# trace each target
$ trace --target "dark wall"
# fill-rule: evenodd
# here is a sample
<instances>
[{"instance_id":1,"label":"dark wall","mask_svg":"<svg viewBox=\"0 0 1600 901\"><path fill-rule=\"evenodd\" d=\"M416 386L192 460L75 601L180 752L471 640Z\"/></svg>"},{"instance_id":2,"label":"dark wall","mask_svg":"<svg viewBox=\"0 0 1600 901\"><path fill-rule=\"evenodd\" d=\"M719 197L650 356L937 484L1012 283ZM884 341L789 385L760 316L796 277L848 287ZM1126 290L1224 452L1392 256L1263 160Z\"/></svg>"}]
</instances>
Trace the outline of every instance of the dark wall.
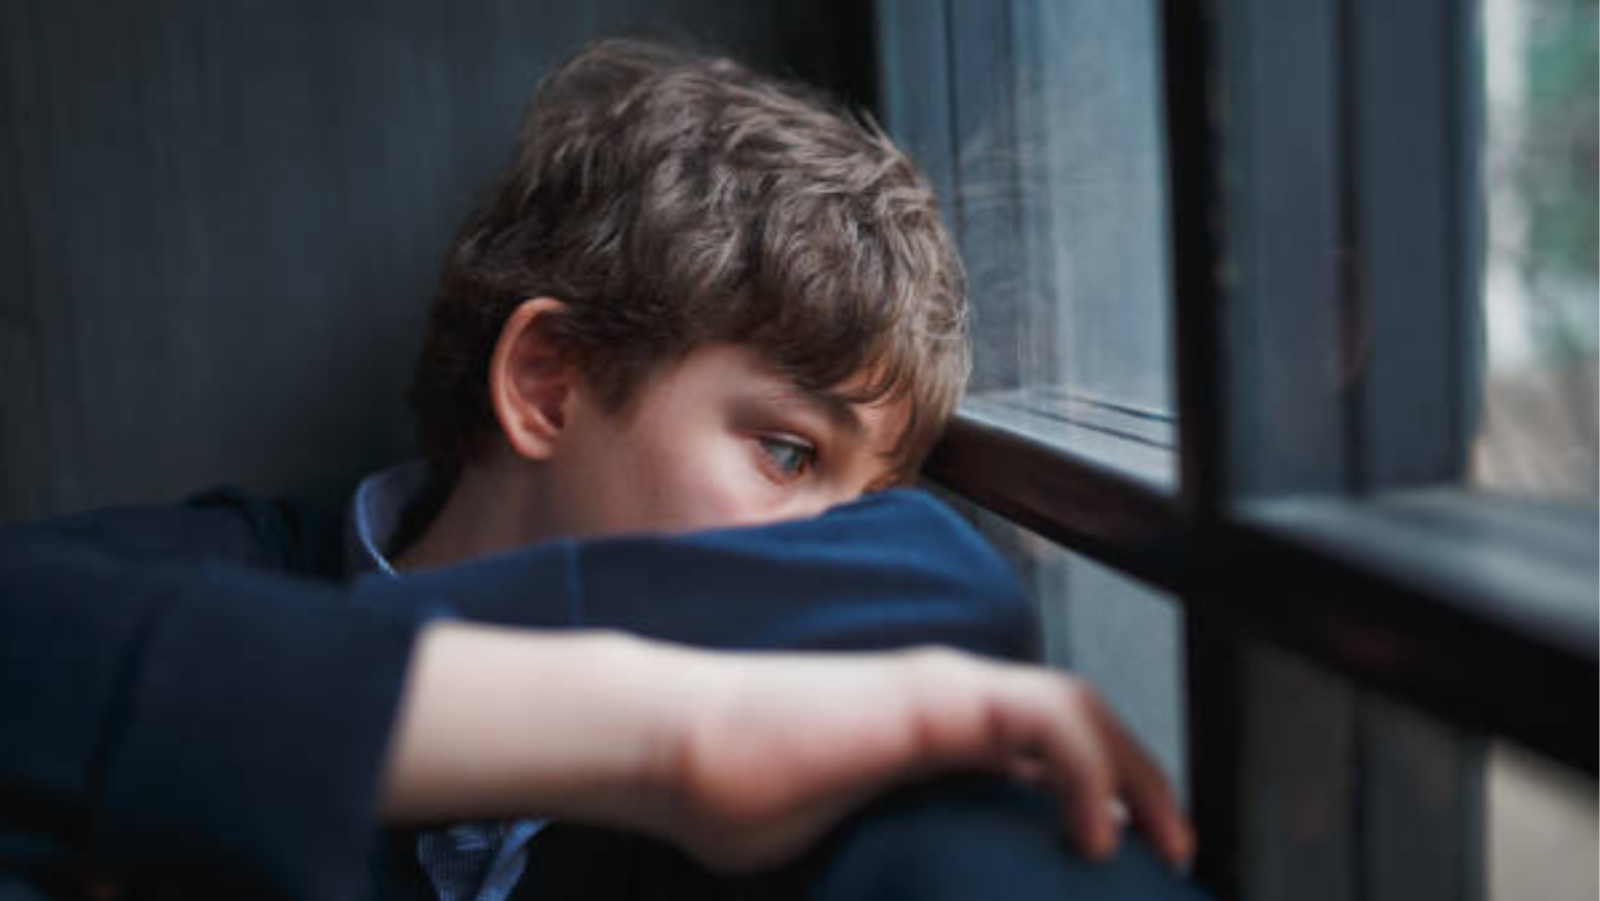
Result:
<instances>
[{"instance_id":1,"label":"dark wall","mask_svg":"<svg viewBox=\"0 0 1600 901\"><path fill-rule=\"evenodd\" d=\"M389 2L158 0L122 3L0 0L0 521L111 502L170 499L222 480L269 492L292 492L347 477L412 453L403 393L441 256L473 193L506 158L525 97L538 76L588 38L639 27L719 45L767 69L808 78L870 103L871 5L854 1L622 0L595 3L432 0Z\"/></svg>"}]
</instances>

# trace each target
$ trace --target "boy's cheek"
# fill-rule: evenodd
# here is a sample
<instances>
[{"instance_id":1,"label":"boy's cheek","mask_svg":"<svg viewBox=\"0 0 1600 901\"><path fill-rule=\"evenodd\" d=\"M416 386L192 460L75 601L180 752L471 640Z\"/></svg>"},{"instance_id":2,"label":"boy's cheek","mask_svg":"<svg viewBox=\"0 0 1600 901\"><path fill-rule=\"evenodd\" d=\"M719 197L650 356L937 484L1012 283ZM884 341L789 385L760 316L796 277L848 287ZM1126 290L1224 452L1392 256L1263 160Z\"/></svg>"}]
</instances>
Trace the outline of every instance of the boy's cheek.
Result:
<instances>
[{"instance_id":1,"label":"boy's cheek","mask_svg":"<svg viewBox=\"0 0 1600 901\"><path fill-rule=\"evenodd\" d=\"M737 447L722 453L710 455L698 465L683 467L672 473L662 473L651 491L651 517L657 527L676 532L755 526L820 514L828 505L818 492L803 484L781 484L764 475L751 460L749 448Z\"/></svg>"},{"instance_id":2,"label":"boy's cheek","mask_svg":"<svg viewBox=\"0 0 1600 901\"><path fill-rule=\"evenodd\" d=\"M773 483L754 471L734 454L721 454L699 466L672 474L658 485L657 513L662 520L672 522L672 531L688 531L757 525L781 518L782 498Z\"/></svg>"},{"instance_id":3,"label":"boy's cheek","mask_svg":"<svg viewBox=\"0 0 1600 901\"><path fill-rule=\"evenodd\" d=\"M675 533L761 524L783 518L783 500L771 482L741 463L736 454L724 449L702 447L696 452L646 454L636 459L594 460L581 479L575 479L564 485L569 533L582 536L647 532Z\"/></svg>"}]
</instances>

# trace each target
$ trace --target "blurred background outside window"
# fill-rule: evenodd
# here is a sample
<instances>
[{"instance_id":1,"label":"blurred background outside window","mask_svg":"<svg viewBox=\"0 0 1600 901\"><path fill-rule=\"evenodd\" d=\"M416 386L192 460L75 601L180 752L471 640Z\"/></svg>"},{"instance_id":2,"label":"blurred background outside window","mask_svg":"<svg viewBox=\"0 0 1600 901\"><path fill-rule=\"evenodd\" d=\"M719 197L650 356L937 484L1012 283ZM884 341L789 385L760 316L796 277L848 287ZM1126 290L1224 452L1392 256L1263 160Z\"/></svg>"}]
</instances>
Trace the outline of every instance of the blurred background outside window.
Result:
<instances>
[{"instance_id":1,"label":"blurred background outside window","mask_svg":"<svg viewBox=\"0 0 1600 901\"><path fill-rule=\"evenodd\" d=\"M1482 154L1486 219L1483 278L1487 360L1480 434L1474 450L1473 482L1484 488L1595 505L1597 489L1597 291L1597 153L1596 3L1591 0L1483 0L1484 145Z\"/></svg>"},{"instance_id":2,"label":"blurred background outside window","mask_svg":"<svg viewBox=\"0 0 1600 901\"><path fill-rule=\"evenodd\" d=\"M1597 345L1600 341L1597 208L1597 132L1600 103L1596 5L1592 0L1482 0L1484 254L1483 271L1486 362L1480 428L1474 447L1470 480L1479 488L1593 507L1597 497ZM1599 890L1600 828L1594 786L1502 741L1490 748L1486 797L1488 888L1492 901L1537 897L1554 901L1593 899Z\"/></svg>"}]
</instances>

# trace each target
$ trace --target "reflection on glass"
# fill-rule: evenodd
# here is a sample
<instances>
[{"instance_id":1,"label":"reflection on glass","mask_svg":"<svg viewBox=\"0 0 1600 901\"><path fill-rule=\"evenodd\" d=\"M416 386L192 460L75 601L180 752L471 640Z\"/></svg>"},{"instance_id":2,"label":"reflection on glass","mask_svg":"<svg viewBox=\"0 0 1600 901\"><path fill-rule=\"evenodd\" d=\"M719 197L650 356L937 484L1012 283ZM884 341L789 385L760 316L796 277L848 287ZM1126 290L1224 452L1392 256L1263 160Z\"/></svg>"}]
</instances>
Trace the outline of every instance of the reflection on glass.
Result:
<instances>
[{"instance_id":1,"label":"reflection on glass","mask_svg":"<svg viewBox=\"0 0 1600 901\"><path fill-rule=\"evenodd\" d=\"M1473 450L1473 481L1482 487L1593 504L1597 495L1597 289L1597 102L1596 6L1593 0L1483 0L1485 258L1484 301L1488 351L1481 430Z\"/></svg>"},{"instance_id":2,"label":"reflection on glass","mask_svg":"<svg viewBox=\"0 0 1600 901\"><path fill-rule=\"evenodd\" d=\"M1173 404L1168 345L1169 294L1158 14L1155 2L1060 3L1052 0L1019 0L987 8L1004 19L1000 35L951 37L956 127L954 221L968 266L973 309L975 368L971 405L983 415L1161 485L1173 480Z\"/></svg>"}]
</instances>

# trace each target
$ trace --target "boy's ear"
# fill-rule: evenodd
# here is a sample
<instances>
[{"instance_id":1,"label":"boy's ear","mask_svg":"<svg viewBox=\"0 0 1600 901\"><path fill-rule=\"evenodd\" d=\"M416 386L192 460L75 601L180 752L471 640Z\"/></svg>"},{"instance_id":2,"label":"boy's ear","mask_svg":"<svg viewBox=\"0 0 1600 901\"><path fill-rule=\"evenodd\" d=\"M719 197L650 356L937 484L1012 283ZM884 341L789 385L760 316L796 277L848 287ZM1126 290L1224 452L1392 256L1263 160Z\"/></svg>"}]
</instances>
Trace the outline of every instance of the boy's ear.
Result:
<instances>
[{"instance_id":1,"label":"boy's ear","mask_svg":"<svg viewBox=\"0 0 1600 901\"><path fill-rule=\"evenodd\" d=\"M563 432L578 372L570 356L560 341L553 324L565 305L549 296L525 300L513 311L502 328L491 359L488 374L489 397L502 432L513 452L524 459L543 460L551 456Z\"/></svg>"}]
</instances>

